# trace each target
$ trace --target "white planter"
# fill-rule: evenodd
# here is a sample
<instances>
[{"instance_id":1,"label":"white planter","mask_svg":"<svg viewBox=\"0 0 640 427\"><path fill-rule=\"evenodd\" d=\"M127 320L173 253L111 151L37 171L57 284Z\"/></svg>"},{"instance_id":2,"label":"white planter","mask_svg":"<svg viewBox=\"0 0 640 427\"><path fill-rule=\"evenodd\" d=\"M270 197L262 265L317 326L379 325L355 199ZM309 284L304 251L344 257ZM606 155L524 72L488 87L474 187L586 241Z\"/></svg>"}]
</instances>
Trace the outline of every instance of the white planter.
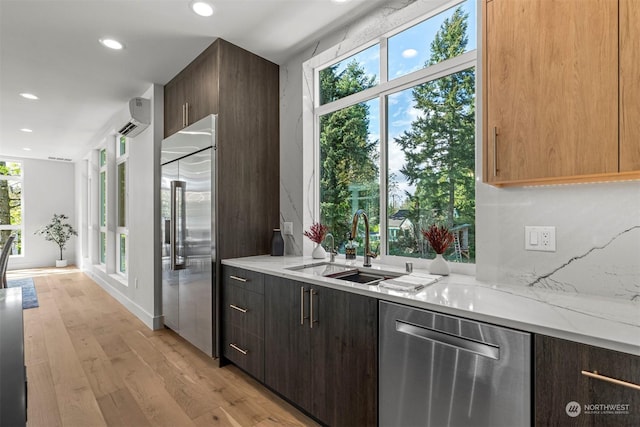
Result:
<instances>
[{"instance_id":1,"label":"white planter","mask_svg":"<svg viewBox=\"0 0 640 427\"><path fill-rule=\"evenodd\" d=\"M326 258L326 252L324 248L323 248L321 244L316 244L316 246L313 251L312 254L312 258L317 259L322 259Z\"/></svg>"},{"instance_id":2,"label":"white planter","mask_svg":"<svg viewBox=\"0 0 640 427\"><path fill-rule=\"evenodd\" d=\"M428 268L430 273L444 276L449 275L450 271L447 261L444 259L442 254L437 254L435 259L431 261L431 262Z\"/></svg>"},{"instance_id":3,"label":"white planter","mask_svg":"<svg viewBox=\"0 0 640 427\"><path fill-rule=\"evenodd\" d=\"M56 260L56 267L66 267L67 265L67 260L65 259L61 260Z\"/></svg>"}]
</instances>

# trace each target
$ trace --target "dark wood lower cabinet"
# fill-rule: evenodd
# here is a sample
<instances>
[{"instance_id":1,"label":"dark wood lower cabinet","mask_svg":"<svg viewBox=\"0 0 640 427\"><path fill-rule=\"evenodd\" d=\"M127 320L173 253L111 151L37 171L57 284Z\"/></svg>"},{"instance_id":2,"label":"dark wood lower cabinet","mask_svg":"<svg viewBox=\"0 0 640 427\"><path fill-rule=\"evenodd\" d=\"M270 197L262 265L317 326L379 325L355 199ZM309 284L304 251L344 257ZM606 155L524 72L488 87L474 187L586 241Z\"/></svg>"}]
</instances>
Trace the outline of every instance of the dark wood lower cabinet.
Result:
<instances>
[{"instance_id":1,"label":"dark wood lower cabinet","mask_svg":"<svg viewBox=\"0 0 640 427\"><path fill-rule=\"evenodd\" d=\"M259 380L264 382L264 299L263 290L264 278L262 274L226 266L222 268L222 313L223 319L221 352L223 356Z\"/></svg>"},{"instance_id":2,"label":"dark wood lower cabinet","mask_svg":"<svg viewBox=\"0 0 640 427\"><path fill-rule=\"evenodd\" d=\"M535 426L549 426L640 426L640 390L609 382L605 378L612 378L634 384L640 384L640 357L587 345L541 335L536 335L535 343ZM602 377L594 378L584 375L582 371L595 372Z\"/></svg>"},{"instance_id":3,"label":"dark wood lower cabinet","mask_svg":"<svg viewBox=\"0 0 640 427\"><path fill-rule=\"evenodd\" d=\"M377 424L377 299L271 276L265 276L265 383L270 387L302 408L322 422L334 426L372 426Z\"/></svg>"}]
</instances>

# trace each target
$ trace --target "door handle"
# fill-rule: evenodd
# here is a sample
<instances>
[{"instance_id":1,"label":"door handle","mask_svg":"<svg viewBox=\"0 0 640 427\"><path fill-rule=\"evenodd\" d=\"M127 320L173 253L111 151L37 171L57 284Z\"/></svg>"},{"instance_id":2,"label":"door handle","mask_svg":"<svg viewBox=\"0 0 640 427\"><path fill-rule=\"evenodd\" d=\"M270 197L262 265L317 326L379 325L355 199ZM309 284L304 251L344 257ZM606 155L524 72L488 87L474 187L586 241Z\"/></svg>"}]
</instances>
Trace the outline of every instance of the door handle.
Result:
<instances>
[{"instance_id":1,"label":"door handle","mask_svg":"<svg viewBox=\"0 0 640 427\"><path fill-rule=\"evenodd\" d=\"M589 372L591 371L582 370L581 373L583 375L595 379L612 383L618 385L638 390L640 390L640 385L625 381L610 377L599 374L598 371Z\"/></svg>"},{"instance_id":2,"label":"door handle","mask_svg":"<svg viewBox=\"0 0 640 427\"><path fill-rule=\"evenodd\" d=\"M497 163L497 135L498 137L497 127L494 126L493 129L493 176L496 177L497 175L498 170Z\"/></svg>"},{"instance_id":3,"label":"door handle","mask_svg":"<svg viewBox=\"0 0 640 427\"><path fill-rule=\"evenodd\" d=\"M305 290L304 287L300 287L300 324L304 326L304 320L309 318L305 316L304 303L304 294L310 291Z\"/></svg>"},{"instance_id":4,"label":"door handle","mask_svg":"<svg viewBox=\"0 0 640 427\"><path fill-rule=\"evenodd\" d=\"M450 334L425 327L419 326L396 319L396 331L422 339L445 345L493 359L500 360L500 347L487 344Z\"/></svg>"},{"instance_id":5,"label":"door handle","mask_svg":"<svg viewBox=\"0 0 640 427\"><path fill-rule=\"evenodd\" d=\"M248 351L242 349L236 345L232 343L230 343L230 347L239 352L243 354L243 355L247 355Z\"/></svg>"},{"instance_id":6,"label":"door handle","mask_svg":"<svg viewBox=\"0 0 640 427\"><path fill-rule=\"evenodd\" d=\"M230 304L229 307L242 313L247 313L248 310L237 306L233 304Z\"/></svg>"},{"instance_id":7,"label":"door handle","mask_svg":"<svg viewBox=\"0 0 640 427\"><path fill-rule=\"evenodd\" d=\"M185 256L179 261L178 245L178 239L184 239L185 228L184 207L184 190L185 182L175 180L171 182L171 241L170 247L171 263L171 270L179 270L185 268ZM185 252L184 244L182 244L182 251ZM178 227L180 227L180 232L178 235ZM180 215L180 221L178 221L178 215ZM180 199L180 203L178 203L178 198Z\"/></svg>"}]
</instances>

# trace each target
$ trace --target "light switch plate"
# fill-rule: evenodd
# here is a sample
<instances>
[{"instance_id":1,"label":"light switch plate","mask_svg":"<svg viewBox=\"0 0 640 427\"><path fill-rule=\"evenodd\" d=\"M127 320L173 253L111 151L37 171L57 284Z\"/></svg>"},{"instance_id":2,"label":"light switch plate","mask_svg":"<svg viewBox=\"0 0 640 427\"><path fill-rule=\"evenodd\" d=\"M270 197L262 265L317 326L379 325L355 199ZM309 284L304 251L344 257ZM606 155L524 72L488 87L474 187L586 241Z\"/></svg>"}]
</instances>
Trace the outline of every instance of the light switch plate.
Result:
<instances>
[{"instance_id":1,"label":"light switch plate","mask_svg":"<svg viewBox=\"0 0 640 427\"><path fill-rule=\"evenodd\" d=\"M556 230L554 226L525 226L525 250L537 251L556 252Z\"/></svg>"},{"instance_id":2,"label":"light switch plate","mask_svg":"<svg viewBox=\"0 0 640 427\"><path fill-rule=\"evenodd\" d=\"M292 235L293 233L293 223L291 222L284 222L283 225L283 234L286 235Z\"/></svg>"}]
</instances>

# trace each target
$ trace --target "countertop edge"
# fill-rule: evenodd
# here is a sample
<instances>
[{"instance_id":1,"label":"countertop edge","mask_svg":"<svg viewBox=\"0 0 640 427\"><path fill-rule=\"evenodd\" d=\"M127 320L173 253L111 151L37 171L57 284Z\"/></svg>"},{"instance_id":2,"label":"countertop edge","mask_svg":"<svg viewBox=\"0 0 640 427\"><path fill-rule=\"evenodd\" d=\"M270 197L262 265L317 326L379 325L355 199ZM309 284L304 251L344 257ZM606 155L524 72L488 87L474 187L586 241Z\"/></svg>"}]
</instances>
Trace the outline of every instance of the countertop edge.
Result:
<instances>
[{"instance_id":1,"label":"countertop edge","mask_svg":"<svg viewBox=\"0 0 640 427\"><path fill-rule=\"evenodd\" d=\"M345 285L343 281L299 273L282 265L288 262L292 265L299 263L306 264L322 262L322 260L314 260L310 258L296 257L282 257L278 260L268 256L260 256L222 260L221 264L271 275L363 295L378 299L443 313L527 332L541 334L634 355L640 356L640 342L635 343L620 339L591 335L575 330L560 326L541 325L526 320L468 310L468 309L443 305L436 302L420 301L410 298L406 295L397 295L380 292L377 287L366 289L357 285ZM484 292L490 293L495 292L495 297L503 297L507 294L509 299L523 299L523 303L534 301L562 316L568 318L573 317L580 321L581 316L585 322L600 322L605 326L603 330L609 330L608 326L615 327L617 322L611 319L599 319L593 315L550 304L540 299L536 301L531 295L527 296L509 292L502 288L491 289L487 284L474 283L475 279L469 276L463 276L464 286L482 286ZM640 325L624 325L627 327L638 328L638 336L640 340ZM273 265L265 266L265 262ZM514 291L522 291L514 287ZM630 304L629 311L634 308Z\"/></svg>"}]
</instances>

